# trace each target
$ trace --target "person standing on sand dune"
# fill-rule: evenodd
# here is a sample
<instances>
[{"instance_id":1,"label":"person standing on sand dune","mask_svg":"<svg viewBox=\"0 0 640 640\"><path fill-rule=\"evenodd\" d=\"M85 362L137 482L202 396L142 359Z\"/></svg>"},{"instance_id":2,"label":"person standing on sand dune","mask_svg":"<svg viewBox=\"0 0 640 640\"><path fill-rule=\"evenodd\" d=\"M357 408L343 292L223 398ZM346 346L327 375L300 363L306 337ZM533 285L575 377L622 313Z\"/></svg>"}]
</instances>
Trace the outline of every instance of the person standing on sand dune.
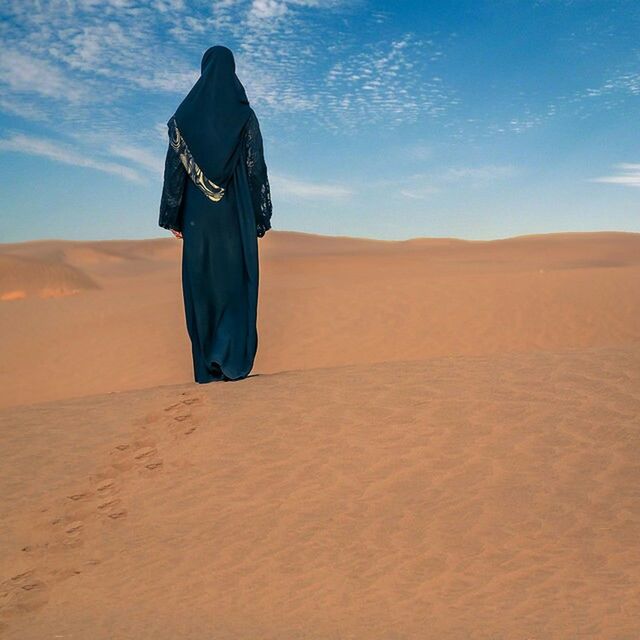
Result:
<instances>
[{"instance_id":1,"label":"person standing on sand dune","mask_svg":"<svg viewBox=\"0 0 640 640\"><path fill-rule=\"evenodd\" d=\"M204 53L201 63L201 75L168 122L169 145L166 158L160 210L159 225L183 240L182 265L182 285L187 329L191 342L195 382L202 383L221 380L237 380L247 377L253 366L258 344L257 317L259 274L258 241L271 227L272 203L259 123L235 70L235 61L231 50L222 46L213 46Z\"/></svg>"}]
</instances>

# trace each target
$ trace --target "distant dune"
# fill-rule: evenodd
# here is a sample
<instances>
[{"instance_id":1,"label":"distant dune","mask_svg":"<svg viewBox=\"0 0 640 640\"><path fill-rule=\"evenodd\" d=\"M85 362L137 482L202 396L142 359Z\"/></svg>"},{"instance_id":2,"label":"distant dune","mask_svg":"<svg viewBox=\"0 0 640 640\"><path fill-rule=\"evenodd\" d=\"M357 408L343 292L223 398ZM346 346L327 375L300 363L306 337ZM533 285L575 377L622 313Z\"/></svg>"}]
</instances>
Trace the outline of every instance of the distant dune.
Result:
<instances>
[{"instance_id":1,"label":"distant dune","mask_svg":"<svg viewBox=\"0 0 640 640\"><path fill-rule=\"evenodd\" d=\"M640 234L608 232L536 235L492 241L422 238L406 241L381 241L273 231L260 241L261 259L259 317L259 350L254 373L462 355L623 345L640 339ZM192 381L190 350L185 324L180 279L181 242L172 237L152 240L90 242L46 241L0 245L0 346L4 365L0 371L0 407ZM77 294L63 299L39 296Z\"/></svg>"},{"instance_id":2,"label":"distant dune","mask_svg":"<svg viewBox=\"0 0 640 640\"><path fill-rule=\"evenodd\" d=\"M0 301L11 301L33 296L44 298L55 297L75 294L84 290L99 288L92 278L80 270L64 262L48 259L27 258L9 254L0 256Z\"/></svg>"},{"instance_id":3,"label":"distant dune","mask_svg":"<svg viewBox=\"0 0 640 640\"><path fill-rule=\"evenodd\" d=\"M0 402L0 637L14 640L52 638L270 640L504 640L631 639L640 637L640 292L640 234L607 232L536 235L487 242L423 238L394 242L271 231L261 242L259 354L252 377L234 383L193 384L180 287L181 243L174 239L96 242L43 241L0 246Z\"/></svg>"}]
</instances>

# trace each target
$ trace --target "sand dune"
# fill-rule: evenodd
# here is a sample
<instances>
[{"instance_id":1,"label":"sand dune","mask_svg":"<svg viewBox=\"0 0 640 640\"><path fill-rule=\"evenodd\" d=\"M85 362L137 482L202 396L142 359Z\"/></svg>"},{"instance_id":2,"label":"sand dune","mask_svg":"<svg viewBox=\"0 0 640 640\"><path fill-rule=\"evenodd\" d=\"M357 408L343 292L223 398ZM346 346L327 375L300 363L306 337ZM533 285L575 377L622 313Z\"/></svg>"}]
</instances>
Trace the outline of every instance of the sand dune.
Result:
<instances>
[{"instance_id":1,"label":"sand dune","mask_svg":"<svg viewBox=\"0 0 640 640\"><path fill-rule=\"evenodd\" d=\"M634 638L640 634L639 478L640 344L632 348L601 348L493 356L462 356L259 375L237 384L169 386L4 410L0 427L1 493L13 499L2 503L0 546L2 550L1 618L5 638L231 638L503 639Z\"/></svg>"},{"instance_id":2,"label":"sand dune","mask_svg":"<svg viewBox=\"0 0 640 640\"><path fill-rule=\"evenodd\" d=\"M179 240L87 242L47 241L0 246L1 291L24 291L0 302L0 595L1 638L175 639L562 640L577 638L629 640L640 636L640 464L640 234L606 232L528 236L488 242L421 238L398 243L273 231L261 240L260 345L254 375L242 382L193 384L180 287ZM75 291L75 295L41 298L46 289Z\"/></svg>"},{"instance_id":3,"label":"sand dune","mask_svg":"<svg viewBox=\"0 0 640 640\"><path fill-rule=\"evenodd\" d=\"M452 239L419 239L408 241L381 241L273 231L261 240L261 285L259 309L259 350L254 371L265 374L285 370L429 358L447 355L477 355L521 351L621 345L640 340L640 234L613 232L539 235L493 241L467 241ZM0 372L0 406L5 406L192 381L190 350L185 326L180 279L181 241L170 238L144 241L75 242L53 241L0 245L0 257L7 259L29 258L59 269L71 267L100 288L83 288L81 294L61 300L19 299L0 304L0 348L5 362ZM24 270L9 291L37 290L35 274ZM48 280L48 288L64 284L62 270L58 281Z\"/></svg>"},{"instance_id":4,"label":"sand dune","mask_svg":"<svg viewBox=\"0 0 640 640\"><path fill-rule=\"evenodd\" d=\"M5 302L22 299L32 296L37 296L43 298L57 297L76 294L84 290L99 288L93 279L83 272L64 262L34 259L11 255L0 255L0 302Z\"/></svg>"}]
</instances>

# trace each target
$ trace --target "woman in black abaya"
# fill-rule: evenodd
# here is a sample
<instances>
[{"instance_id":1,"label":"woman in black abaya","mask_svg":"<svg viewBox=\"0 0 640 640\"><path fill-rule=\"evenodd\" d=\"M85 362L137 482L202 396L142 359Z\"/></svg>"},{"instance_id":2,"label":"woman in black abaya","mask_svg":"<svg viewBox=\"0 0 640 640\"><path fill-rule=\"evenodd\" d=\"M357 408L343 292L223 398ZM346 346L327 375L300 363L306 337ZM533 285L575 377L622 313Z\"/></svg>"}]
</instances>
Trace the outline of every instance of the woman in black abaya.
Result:
<instances>
[{"instance_id":1,"label":"woman in black abaya","mask_svg":"<svg viewBox=\"0 0 640 640\"><path fill-rule=\"evenodd\" d=\"M256 326L259 276L258 241L271 227L271 197L258 119L250 105L243 86L235 74L235 63L232 52L227 47L215 46L207 50L202 59L200 77L168 122L169 147L167 152L159 224L183 239L182 282L187 330L191 341L195 382L203 383L219 380L236 380L246 377L252 369L257 349L258 338Z\"/></svg>"}]
</instances>

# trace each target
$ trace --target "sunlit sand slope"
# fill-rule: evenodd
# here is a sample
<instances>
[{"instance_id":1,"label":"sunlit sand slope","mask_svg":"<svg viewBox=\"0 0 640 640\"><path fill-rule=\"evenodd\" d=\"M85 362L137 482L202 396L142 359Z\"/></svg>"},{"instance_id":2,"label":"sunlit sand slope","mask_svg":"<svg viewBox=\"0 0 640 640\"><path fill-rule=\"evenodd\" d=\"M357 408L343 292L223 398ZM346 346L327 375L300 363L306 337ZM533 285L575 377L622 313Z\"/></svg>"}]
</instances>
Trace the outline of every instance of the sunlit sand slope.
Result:
<instances>
[{"instance_id":1,"label":"sunlit sand slope","mask_svg":"<svg viewBox=\"0 0 640 640\"><path fill-rule=\"evenodd\" d=\"M259 375L237 383L167 386L0 411L0 629L6 639L79 638L121 638L255 640L352 638L365 639L628 639L640 637L640 465L640 347L635 346L439 358Z\"/></svg>"},{"instance_id":2,"label":"sunlit sand slope","mask_svg":"<svg viewBox=\"0 0 640 640\"><path fill-rule=\"evenodd\" d=\"M640 234L607 232L553 234L488 241L425 238L401 242L318 236L309 234L271 231L260 242L261 260L259 318L259 349L254 371L258 373L460 355L475 355L637 344L640 340ZM186 332L180 280L181 242L172 238L142 241L77 242L53 241L0 245L0 282L12 282L3 290L8 298L0 303L0 406L5 406L193 381L190 346ZM41 299L37 291L74 291L76 295Z\"/></svg>"}]
</instances>

